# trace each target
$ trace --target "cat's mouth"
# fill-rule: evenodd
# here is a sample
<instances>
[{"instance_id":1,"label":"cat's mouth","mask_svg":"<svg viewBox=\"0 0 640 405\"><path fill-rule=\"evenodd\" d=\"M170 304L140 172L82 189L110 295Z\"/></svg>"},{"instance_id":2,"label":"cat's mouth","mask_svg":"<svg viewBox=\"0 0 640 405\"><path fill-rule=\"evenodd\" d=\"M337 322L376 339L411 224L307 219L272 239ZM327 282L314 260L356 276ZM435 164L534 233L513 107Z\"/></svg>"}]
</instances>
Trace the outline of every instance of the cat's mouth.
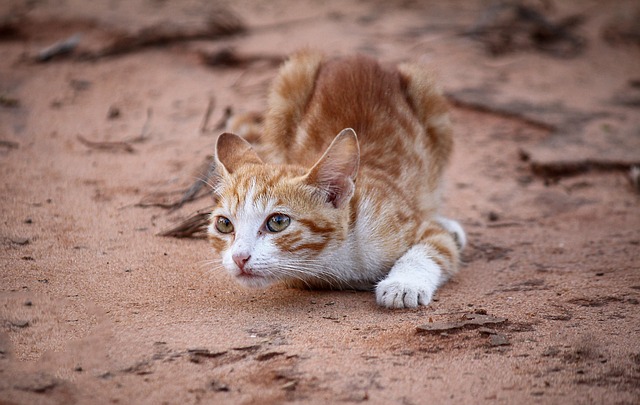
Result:
<instances>
[{"instance_id":1,"label":"cat's mouth","mask_svg":"<svg viewBox=\"0 0 640 405\"><path fill-rule=\"evenodd\" d=\"M256 274L251 271L244 270L240 270L236 277L240 278L253 279L260 278L264 278L263 276Z\"/></svg>"},{"instance_id":2,"label":"cat's mouth","mask_svg":"<svg viewBox=\"0 0 640 405\"><path fill-rule=\"evenodd\" d=\"M245 280L249 281L254 280L258 281L261 280L265 280L267 279L264 275L257 273L252 269L249 269L246 268L242 269L237 269L236 278L238 278L240 281Z\"/></svg>"},{"instance_id":3,"label":"cat's mouth","mask_svg":"<svg viewBox=\"0 0 640 405\"><path fill-rule=\"evenodd\" d=\"M264 288L268 286L274 282L268 278L263 275L257 274L251 271L249 271L245 270L241 270L235 274L235 279L241 284L247 287L252 288Z\"/></svg>"}]
</instances>

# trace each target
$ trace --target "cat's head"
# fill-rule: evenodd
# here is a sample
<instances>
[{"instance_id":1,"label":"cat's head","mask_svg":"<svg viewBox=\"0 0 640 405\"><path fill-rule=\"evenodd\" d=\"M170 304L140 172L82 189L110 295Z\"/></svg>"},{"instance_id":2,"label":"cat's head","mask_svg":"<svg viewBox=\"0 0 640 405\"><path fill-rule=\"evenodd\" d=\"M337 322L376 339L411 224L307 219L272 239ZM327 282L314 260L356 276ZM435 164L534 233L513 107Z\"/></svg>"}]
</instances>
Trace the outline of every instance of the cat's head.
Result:
<instances>
[{"instance_id":1,"label":"cat's head","mask_svg":"<svg viewBox=\"0 0 640 405\"><path fill-rule=\"evenodd\" d=\"M278 281L312 283L323 281L330 285L340 281L321 263L347 236L350 213L350 202L354 193L359 161L359 148L355 131L345 128L335 139L313 167L307 168L294 165L271 165L262 161L248 142L236 135L225 133L219 137L216 147L216 177L213 184L218 203L212 212L208 232L210 243L221 258L223 267L241 284L252 287L263 287Z\"/></svg>"}]
</instances>

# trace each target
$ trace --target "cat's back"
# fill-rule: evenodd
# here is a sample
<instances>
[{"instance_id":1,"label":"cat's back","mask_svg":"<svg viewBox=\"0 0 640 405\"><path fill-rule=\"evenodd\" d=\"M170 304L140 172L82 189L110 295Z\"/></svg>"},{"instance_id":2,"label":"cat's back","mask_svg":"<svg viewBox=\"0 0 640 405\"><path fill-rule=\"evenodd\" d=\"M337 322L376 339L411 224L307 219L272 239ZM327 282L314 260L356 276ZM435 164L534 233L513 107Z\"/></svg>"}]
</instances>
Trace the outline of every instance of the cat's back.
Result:
<instances>
[{"instance_id":1,"label":"cat's back","mask_svg":"<svg viewBox=\"0 0 640 405\"><path fill-rule=\"evenodd\" d=\"M441 111L442 97L434 90L429 77L418 69L411 70L384 66L372 58L361 55L342 58L325 59L320 53L302 52L291 58L284 66L275 82L270 97L265 136L274 146L282 163L295 163L308 166L314 163L338 133L345 128L354 128L360 144L362 166L378 166L390 169L398 165L399 160L428 164L437 148L429 144L431 138L439 142L448 141L449 136L430 137L427 122L435 104Z\"/></svg>"},{"instance_id":2,"label":"cat's back","mask_svg":"<svg viewBox=\"0 0 640 405\"><path fill-rule=\"evenodd\" d=\"M375 141L390 126L400 110L409 108L402 95L400 77L397 71L385 69L374 60L364 56L353 56L353 57L329 60L320 67L313 95L309 101L308 110L302 124L312 136L332 138L343 128L350 127L354 129L363 143Z\"/></svg>"}]
</instances>

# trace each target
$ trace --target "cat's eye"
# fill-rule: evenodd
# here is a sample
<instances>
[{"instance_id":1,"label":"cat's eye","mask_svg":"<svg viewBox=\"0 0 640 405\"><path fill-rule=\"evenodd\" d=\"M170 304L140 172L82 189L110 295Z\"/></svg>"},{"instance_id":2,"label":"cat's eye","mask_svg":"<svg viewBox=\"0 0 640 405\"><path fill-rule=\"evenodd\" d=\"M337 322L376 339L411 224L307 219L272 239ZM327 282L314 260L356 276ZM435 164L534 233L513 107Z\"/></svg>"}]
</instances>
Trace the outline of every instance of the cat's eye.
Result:
<instances>
[{"instance_id":1,"label":"cat's eye","mask_svg":"<svg viewBox=\"0 0 640 405\"><path fill-rule=\"evenodd\" d=\"M234 231L234 227L232 223L228 218L221 216L220 216L216 218L215 226L216 228L219 232L224 234L228 234Z\"/></svg>"},{"instance_id":2,"label":"cat's eye","mask_svg":"<svg viewBox=\"0 0 640 405\"><path fill-rule=\"evenodd\" d=\"M266 227L269 231L274 233L281 232L289 226L291 221L289 216L282 214L274 214L268 219L266 223Z\"/></svg>"}]
</instances>

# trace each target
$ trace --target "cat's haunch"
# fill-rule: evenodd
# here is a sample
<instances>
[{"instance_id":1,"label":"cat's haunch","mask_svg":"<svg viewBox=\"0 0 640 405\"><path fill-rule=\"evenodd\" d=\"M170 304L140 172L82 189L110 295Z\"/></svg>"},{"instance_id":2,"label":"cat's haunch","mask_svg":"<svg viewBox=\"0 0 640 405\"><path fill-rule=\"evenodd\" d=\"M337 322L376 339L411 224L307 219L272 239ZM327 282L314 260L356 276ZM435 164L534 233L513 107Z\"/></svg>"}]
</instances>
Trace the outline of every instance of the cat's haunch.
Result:
<instances>
[{"instance_id":1,"label":"cat's haunch","mask_svg":"<svg viewBox=\"0 0 640 405\"><path fill-rule=\"evenodd\" d=\"M453 141L447 106L428 71L419 65L405 64L393 69L384 68L372 59L361 56L328 60L318 53L306 51L295 54L285 63L273 84L263 127L249 129L260 133L251 137L261 141L255 148L241 137L227 132L218 138L215 155L216 171L211 181L217 203L212 213L208 231L210 244L220 256L220 264L238 281L247 287L263 287L279 282L298 287L344 289L375 289L378 304L390 308L403 308L429 304L436 289L458 270L460 252L466 242L464 231L458 222L438 216L443 170L451 155Z\"/></svg>"}]
</instances>

